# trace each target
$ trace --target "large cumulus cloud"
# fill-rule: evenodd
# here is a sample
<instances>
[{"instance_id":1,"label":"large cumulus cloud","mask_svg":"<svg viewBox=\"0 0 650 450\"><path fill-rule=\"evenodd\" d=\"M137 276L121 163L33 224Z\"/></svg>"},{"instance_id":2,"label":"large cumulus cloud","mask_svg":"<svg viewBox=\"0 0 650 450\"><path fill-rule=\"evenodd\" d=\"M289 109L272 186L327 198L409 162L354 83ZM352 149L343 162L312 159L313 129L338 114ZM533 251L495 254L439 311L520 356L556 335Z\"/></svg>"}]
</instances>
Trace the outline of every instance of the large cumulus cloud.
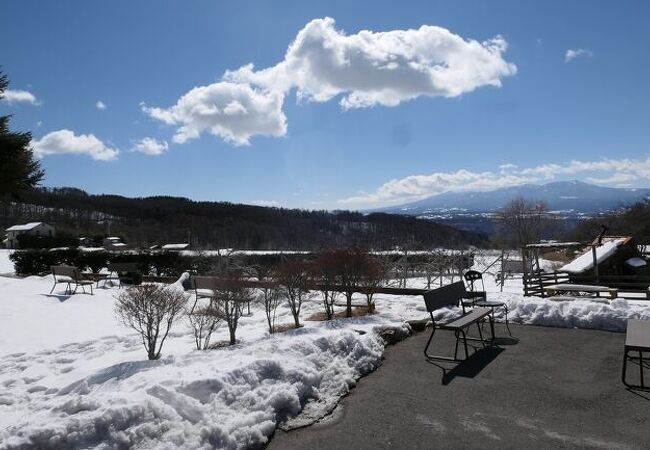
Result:
<instances>
[{"instance_id":1,"label":"large cumulus cloud","mask_svg":"<svg viewBox=\"0 0 650 450\"><path fill-rule=\"evenodd\" d=\"M501 86L502 78L516 74L516 66L502 58L508 44L500 35L483 42L463 38L441 27L425 26L415 29L376 32L365 30L349 35L335 28L335 21L331 18L314 19L304 27L290 45L283 60L271 67L256 71L252 64L225 73L223 79L210 85L194 88L180 98L175 105L166 108L143 106L143 111L153 118L177 127L173 141L180 143L197 137L203 132L208 132L236 145L246 145L254 135L283 136L287 130L286 118L282 110L284 100L290 90L295 89L299 100L325 102L341 95L340 104L344 109L368 107L376 105L393 106L418 97L456 97L484 86Z\"/></svg>"}]
</instances>

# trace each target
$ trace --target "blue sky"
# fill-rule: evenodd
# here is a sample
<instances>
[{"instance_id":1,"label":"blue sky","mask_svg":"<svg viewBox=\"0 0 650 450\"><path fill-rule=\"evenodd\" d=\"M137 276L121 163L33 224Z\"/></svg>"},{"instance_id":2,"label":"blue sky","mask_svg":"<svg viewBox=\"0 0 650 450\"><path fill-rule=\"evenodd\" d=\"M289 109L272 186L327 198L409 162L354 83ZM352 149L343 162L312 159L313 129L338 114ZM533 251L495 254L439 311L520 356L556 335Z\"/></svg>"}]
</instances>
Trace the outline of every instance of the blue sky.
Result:
<instances>
[{"instance_id":1,"label":"blue sky","mask_svg":"<svg viewBox=\"0 0 650 450\"><path fill-rule=\"evenodd\" d=\"M614 186L650 186L650 33L647 28L648 2L554 2L488 1L358 2L160 2L0 1L0 64L12 83L0 107L0 114L13 114L12 129L30 131L46 172L45 186L76 186L93 193L113 193L131 196L176 195L195 199L276 205L314 209L359 208L402 203L449 190L488 189L520 183L578 179ZM331 48L344 51L341 61L324 64ZM295 40L294 53L286 52ZM252 62L254 69L239 69Z\"/></svg>"}]
</instances>

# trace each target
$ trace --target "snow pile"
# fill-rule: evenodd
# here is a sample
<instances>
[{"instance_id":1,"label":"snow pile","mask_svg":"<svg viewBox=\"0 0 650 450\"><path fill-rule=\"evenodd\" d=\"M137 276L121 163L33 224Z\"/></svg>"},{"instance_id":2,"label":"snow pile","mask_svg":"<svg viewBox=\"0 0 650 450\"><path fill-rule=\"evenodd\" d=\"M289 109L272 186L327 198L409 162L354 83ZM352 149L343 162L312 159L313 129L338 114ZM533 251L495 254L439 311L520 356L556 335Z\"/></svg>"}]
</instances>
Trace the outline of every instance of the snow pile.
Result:
<instances>
[{"instance_id":1,"label":"snow pile","mask_svg":"<svg viewBox=\"0 0 650 450\"><path fill-rule=\"evenodd\" d=\"M14 267L13 262L8 258L13 251L13 250L4 249L0 249L0 274L14 274Z\"/></svg>"},{"instance_id":2,"label":"snow pile","mask_svg":"<svg viewBox=\"0 0 650 450\"><path fill-rule=\"evenodd\" d=\"M529 297L524 297L520 294L506 293L488 293L488 300L504 301L508 307L508 318L511 323L570 328L583 328L622 332L626 330L626 323L629 318L650 320L650 302L620 299L616 299L609 302L577 297L553 297L549 298ZM503 308L496 308L495 313L495 319L501 323L506 319Z\"/></svg>"},{"instance_id":3,"label":"snow pile","mask_svg":"<svg viewBox=\"0 0 650 450\"><path fill-rule=\"evenodd\" d=\"M305 322L306 317L321 310L317 298L304 305L304 328L268 336L262 305L252 304L253 316L240 318L237 346L207 351L194 351L193 338L183 323L172 329L160 361L147 361L139 337L116 321L113 312L114 296L122 291L114 288L96 289L94 295L61 295L60 290L48 295L52 283L51 276L20 279L0 277L0 326L3 330L0 340L0 448L124 447L213 448L261 447L279 426L288 428L310 424L329 413L360 377L375 369L381 362L384 346L380 333L387 328L402 336L411 331L402 318L423 316L420 310L409 309L423 301L402 303L386 298L380 302L396 303L383 314L324 322ZM291 317L287 307L278 309L277 324L291 323ZM212 341L225 340L228 331L221 328ZM178 282L169 285L169 289L179 289L185 275Z\"/></svg>"},{"instance_id":4,"label":"snow pile","mask_svg":"<svg viewBox=\"0 0 650 450\"><path fill-rule=\"evenodd\" d=\"M375 369L380 363L384 344L375 332L361 334L351 330L322 327L294 330L263 341L254 346L229 348L207 352L193 351L181 357L168 357L158 361L130 361L116 364L69 383L70 377L63 376L65 368L75 364L77 346L64 347L55 352L43 352L37 355L36 363L51 367L57 375L28 377L21 368L26 364L34 364L24 354L12 355L3 360L2 382L9 390L0 397L3 429L0 433L0 444L5 448L19 448L22 444L46 448L101 446L118 447L135 445L139 447L158 446L164 443L172 448L227 448L260 447L273 434L278 423L295 421L301 410L312 417L321 417L333 409L341 395L346 394L359 377ZM137 345L132 339L112 339L111 344L119 347ZM84 353L105 343L91 343L84 347Z\"/></svg>"},{"instance_id":5,"label":"snow pile","mask_svg":"<svg viewBox=\"0 0 650 450\"><path fill-rule=\"evenodd\" d=\"M558 270L570 273L582 273L593 268L594 260L592 251L591 249ZM600 246L596 247L596 260L598 264L607 259L616 252L616 249L626 240L622 239L615 239L604 243Z\"/></svg>"}]
</instances>

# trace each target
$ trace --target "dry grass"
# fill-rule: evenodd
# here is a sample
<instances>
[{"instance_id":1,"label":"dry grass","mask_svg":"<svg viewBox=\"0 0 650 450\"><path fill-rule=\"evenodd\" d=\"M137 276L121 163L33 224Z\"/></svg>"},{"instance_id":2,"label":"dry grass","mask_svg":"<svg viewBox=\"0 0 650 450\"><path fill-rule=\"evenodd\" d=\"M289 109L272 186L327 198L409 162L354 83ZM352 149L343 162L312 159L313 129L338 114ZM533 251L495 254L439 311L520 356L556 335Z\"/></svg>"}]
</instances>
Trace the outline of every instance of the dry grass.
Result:
<instances>
[{"instance_id":1,"label":"dry grass","mask_svg":"<svg viewBox=\"0 0 650 450\"><path fill-rule=\"evenodd\" d=\"M284 332L289 330L296 329L295 324L291 323L287 323L287 324L274 325L274 334L277 333Z\"/></svg>"},{"instance_id":2,"label":"dry grass","mask_svg":"<svg viewBox=\"0 0 650 450\"><path fill-rule=\"evenodd\" d=\"M353 306L352 311L352 317L356 317L368 315L375 313L375 306L374 304L369 307L368 305ZM308 317L304 320L311 321L326 321L327 319L325 312L319 312ZM332 319L346 318L347 317L345 309L334 313Z\"/></svg>"}]
</instances>

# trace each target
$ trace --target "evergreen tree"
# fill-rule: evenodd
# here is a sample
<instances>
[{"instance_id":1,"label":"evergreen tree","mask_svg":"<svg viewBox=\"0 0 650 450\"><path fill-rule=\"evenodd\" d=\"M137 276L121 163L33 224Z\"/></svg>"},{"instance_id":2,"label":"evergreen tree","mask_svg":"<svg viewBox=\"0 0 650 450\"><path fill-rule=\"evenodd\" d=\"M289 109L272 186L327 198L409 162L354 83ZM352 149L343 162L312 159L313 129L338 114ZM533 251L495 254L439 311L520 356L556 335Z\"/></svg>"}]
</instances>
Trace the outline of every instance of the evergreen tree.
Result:
<instances>
[{"instance_id":1,"label":"evergreen tree","mask_svg":"<svg viewBox=\"0 0 650 450\"><path fill-rule=\"evenodd\" d=\"M42 180L44 173L38 161L34 159L33 151L30 146L31 140L31 132L13 132L9 130L9 120L11 116L6 116L0 116L0 201L5 201L19 193L33 188ZM3 97L3 94L8 85L8 78L0 71L0 101Z\"/></svg>"}]
</instances>

